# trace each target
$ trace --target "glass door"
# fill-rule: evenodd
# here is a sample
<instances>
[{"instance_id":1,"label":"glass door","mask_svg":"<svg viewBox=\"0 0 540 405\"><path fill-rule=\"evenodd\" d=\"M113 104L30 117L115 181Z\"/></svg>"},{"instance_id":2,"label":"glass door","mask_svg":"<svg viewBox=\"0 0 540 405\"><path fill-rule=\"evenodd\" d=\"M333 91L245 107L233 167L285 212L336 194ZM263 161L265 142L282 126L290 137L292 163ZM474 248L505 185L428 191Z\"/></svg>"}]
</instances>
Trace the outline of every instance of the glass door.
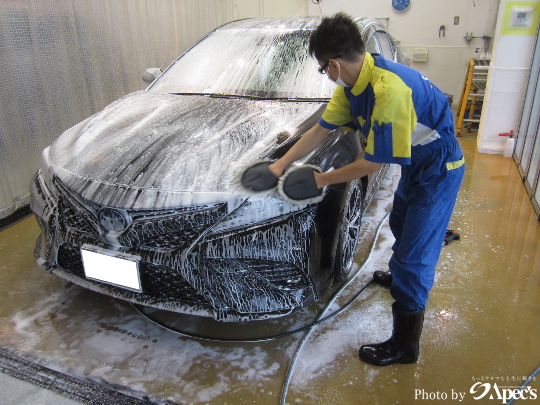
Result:
<instances>
[{"instance_id":1,"label":"glass door","mask_svg":"<svg viewBox=\"0 0 540 405\"><path fill-rule=\"evenodd\" d=\"M530 74L521 118L517 134L516 145L513 156L516 164L521 175L528 194L531 198L531 201L540 221L540 115L540 46L539 35L537 35L535 49L532 61Z\"/></svg>"}]
</instances>

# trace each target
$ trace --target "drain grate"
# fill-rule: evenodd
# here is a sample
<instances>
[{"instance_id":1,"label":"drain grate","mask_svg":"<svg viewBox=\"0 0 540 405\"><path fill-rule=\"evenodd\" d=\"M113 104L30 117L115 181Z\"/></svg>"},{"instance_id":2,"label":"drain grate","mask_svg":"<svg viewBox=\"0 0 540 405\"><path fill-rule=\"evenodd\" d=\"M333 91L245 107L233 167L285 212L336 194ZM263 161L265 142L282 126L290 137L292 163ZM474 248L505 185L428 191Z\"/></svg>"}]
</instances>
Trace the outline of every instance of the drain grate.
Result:
<instances>
[{"instance_id":1,"label":"drain grate","mask_svg":"<svg viewBox=\"0 0 540 405\"><path fill-rule=\"evenodd\" d=\"M87 405L102 405L106 404L125 405L133 405L172 404L172 402L165 400L159 400L142 394L143 398L138 398L118 391L93 382L74 377L58 372L17 356L11 353L7 349L0 348L0 371L19 379L31 383ZM132 393L135 395L140 395L143 393ZM123 387L127 391L131 391L127 388Z\"/></svg>"},{"instance_id":2,"label":"drain grate","mask_svg":"<svg viewBox=\"0 0 540 405\"><path fill-rule=\"evenodd\" d=\"M29 205L27 205L20 208L13 213L8 216L4 218L0 219L0 232L17 223L33 215Z\"/></svg>"}]
</instances>

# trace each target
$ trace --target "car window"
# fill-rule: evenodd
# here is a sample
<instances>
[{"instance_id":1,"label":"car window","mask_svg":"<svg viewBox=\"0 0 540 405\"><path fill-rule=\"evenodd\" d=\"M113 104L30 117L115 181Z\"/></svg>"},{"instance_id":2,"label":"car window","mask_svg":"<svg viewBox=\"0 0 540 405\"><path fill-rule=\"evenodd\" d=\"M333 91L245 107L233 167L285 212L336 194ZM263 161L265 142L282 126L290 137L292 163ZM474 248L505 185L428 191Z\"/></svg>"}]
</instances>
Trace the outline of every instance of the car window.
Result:
<instances>
[{"instance_id":1,"label":"car window","mask_svg":"<svg viewBox=\"0 0 540 405\"><path fill-rule=\"evenodd\" d=\"M318 63L308 55L308 41L311 30L283 29L226 29L213 32L181 57L150 87L148 91L164 93L188 93L221 94L267 98L286 98L325 99L330 98L335 86L326 76L318 73Z\"/></svg>"}]
</instances>

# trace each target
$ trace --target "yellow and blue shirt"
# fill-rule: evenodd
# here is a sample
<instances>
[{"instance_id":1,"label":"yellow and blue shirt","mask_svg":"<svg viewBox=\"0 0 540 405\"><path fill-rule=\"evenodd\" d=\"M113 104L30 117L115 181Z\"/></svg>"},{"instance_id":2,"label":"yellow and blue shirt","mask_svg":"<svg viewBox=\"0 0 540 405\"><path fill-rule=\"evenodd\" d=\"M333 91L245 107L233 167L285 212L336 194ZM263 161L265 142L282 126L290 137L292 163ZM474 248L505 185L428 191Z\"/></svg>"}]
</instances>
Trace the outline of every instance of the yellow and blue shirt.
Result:
<instances>
[{"instance_id":1,"label":"yellow and blue shirt","mask_svg":"<svg viewBox=\"0 0 540 405\"><path fill-rule=\"evenodd\" d=\"M320 125L328 129L335 129L341 126L351 130L360 130L367 140L365 160L381 163L396 163L402 165L411 165L411 146L424 145L443 136L454 136L454 125L451 111L446 96L424 76L412 68L384 59L381 55L366 53L362 68L357 81L353 87L337 87L322 117L319 121Z\"/></svg>"}]
</instances>

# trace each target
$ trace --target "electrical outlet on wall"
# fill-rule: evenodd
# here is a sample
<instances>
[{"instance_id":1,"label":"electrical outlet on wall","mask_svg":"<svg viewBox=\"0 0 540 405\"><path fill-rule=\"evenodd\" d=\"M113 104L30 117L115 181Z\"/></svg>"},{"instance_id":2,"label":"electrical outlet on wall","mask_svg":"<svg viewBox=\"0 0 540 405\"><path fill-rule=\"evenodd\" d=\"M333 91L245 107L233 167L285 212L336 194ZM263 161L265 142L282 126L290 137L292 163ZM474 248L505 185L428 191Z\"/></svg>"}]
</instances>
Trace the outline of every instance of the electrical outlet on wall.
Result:
<instances>
[{"instance_id":1,"label":"electrical outlet on wall","mask_svg":"<svg viewBox=\"0 0 540 405\"><path fill-rule=\"evenodd\" d=\"M459 16L455 16L454 19L454 25L459 25L459 21L460 17Z\"/></svg>"},{"instance_id":2,"label":"electrical outlet on wall","mask_svg":"<svg viewBox=\"0 0 540 405\"><path fill-rule=\"evenodd\" d=\"M413 62L423 62L427 61L428 49L427 47L419 47L415 46L414 48L413 46Z\"/></svg>"}]
</instances>

